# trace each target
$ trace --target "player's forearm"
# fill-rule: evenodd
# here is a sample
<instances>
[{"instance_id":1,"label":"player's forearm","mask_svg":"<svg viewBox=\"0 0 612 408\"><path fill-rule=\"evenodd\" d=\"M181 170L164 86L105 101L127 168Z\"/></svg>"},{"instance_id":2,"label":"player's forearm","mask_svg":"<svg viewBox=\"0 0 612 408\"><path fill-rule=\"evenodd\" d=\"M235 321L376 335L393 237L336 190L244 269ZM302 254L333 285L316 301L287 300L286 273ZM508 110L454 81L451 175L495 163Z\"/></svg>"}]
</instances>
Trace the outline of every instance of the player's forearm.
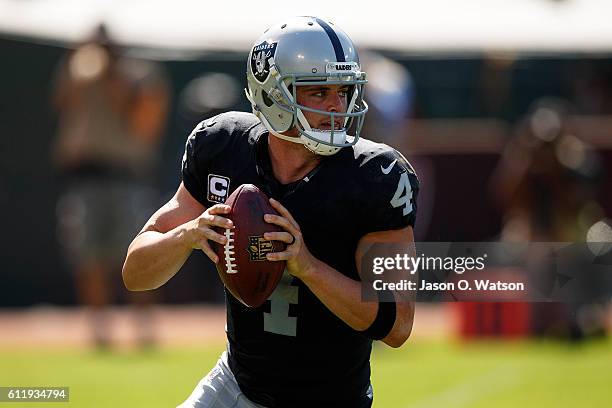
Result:
<instances>
[{"instance_id":1,"label":"player's forearm","mask_svg":"<svg viewBox=\"0 0 612 408\"><path fill-rule=\"evenodd\" d=\"M359 282L349 278L342 274L323 262L316 260L309 272L300 277L309 288L325 306L337 316L354 329L359 331L364 330L369 326L376 316L377 306L375 302L362 302L361 297L361 286Z\"/></svg>"},{"instance_id":2,"label":"player's forearm","mask_svg":"<svg viewBox=\"0 0 612 408\"><path fill-rule=\"evenodd\" d=\"M309 288L327 308L351 327L358 331L362 331L370 327L376 317L378 310L378 302L362 302L361 291L361 283L345 276L321 261L316 260L308 272L301 277L304 282ZM382 341L393 347L399 347L405 342L411 333L414 315L414 302L397 302L397 309L396 320L390 332Z\"/></svg>"},{"instance_id":3,"label":"player's forearm","mask_svg":"<svg viewBox=\"0 0 612 408\"><path fill-rule=\"evenodd\" d=\"M123 279L127 289L137 291L155 289L166 283L170 278L176 274L189 256L193 248L186 241L184 228L180 226L165 233L154 231L146 231L137 236L129 247L123 269Z\"/></svg>"}]
</instances>

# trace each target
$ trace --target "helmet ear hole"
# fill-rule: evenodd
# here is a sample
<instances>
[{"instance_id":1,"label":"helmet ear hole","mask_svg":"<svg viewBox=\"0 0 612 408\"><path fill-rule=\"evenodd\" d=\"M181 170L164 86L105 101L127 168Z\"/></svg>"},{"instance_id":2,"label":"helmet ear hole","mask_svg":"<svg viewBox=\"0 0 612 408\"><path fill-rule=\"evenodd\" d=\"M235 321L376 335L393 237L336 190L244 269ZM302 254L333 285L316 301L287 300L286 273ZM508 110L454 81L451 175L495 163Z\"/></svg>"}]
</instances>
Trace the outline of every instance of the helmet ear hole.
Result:
<instances>
[{"instance_id":1,"label":"helmet ear hole","mask_svg":"<svg viewBox=\"0 0 612 408\"><path fill-rule=\"evenodd\" d=\"M264 103L267 107L271 107L274 103L270 98L268 95L268 93L264 91L262 91L262 98Z\"/></svg>"}]
</instances>

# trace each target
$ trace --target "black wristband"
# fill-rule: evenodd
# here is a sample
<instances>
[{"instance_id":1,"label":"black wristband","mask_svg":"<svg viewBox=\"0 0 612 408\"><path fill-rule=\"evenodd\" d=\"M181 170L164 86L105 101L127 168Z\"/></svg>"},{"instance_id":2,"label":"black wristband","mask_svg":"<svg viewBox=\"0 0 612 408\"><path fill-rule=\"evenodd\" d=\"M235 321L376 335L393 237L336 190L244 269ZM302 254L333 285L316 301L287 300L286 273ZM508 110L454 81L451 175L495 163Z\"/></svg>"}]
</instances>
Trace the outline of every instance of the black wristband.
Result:
<instances>
[{"instance_id":1,"label":"black wristband","mask_svg":"<svg viewBox=\"0 0 612 408\"><path fill-rule=\"evenodd\" d=\"M396 303L392 292L391 295L394 301L384 301L383 297L384 293L383 291L378 291L378 311L375 319L368 329L361 331L363 335L374 340L380 340L386 337L391 331L396 319Z\"/></svg>"}]
</instances>

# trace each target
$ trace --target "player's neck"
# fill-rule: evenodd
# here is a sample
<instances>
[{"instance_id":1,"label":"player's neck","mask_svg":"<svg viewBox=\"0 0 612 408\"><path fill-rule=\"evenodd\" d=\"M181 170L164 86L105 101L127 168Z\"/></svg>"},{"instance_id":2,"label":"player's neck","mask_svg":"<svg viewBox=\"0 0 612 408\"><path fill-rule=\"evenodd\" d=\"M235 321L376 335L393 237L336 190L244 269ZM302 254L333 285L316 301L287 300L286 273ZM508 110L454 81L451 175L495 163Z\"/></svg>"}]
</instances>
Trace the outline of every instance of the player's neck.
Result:
<instances>
[{"instance_id":1,"label":"player's neck","mask_svg":"<svg viewBox=\"0 0 612 408\"><path fill-rule=\"evenodd\" d=\"M268 148L271 164L275 178L282 184L287 184L302 179L316 167L322 159L322 157L313 153L308 150L301 144L291 142L272 136L268 137Z\"/></svg>"}]
</instances>

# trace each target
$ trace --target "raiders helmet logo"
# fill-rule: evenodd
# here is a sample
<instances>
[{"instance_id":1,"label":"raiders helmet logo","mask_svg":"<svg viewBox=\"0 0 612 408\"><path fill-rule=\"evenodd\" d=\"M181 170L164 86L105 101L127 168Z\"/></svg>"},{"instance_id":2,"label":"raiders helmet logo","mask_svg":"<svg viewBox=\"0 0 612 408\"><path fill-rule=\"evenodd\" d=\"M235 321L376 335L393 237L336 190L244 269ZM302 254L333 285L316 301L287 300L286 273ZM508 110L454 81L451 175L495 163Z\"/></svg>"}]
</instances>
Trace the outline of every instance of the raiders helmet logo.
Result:
<instances>
[{"instance_id":1,"label":"raiders helmet logo","mask_svg":"<svg viewBox=\"0 0 612 408\"><path fill-rule=\"evenodd\" d=\"M262 83L267 79L270 69L270 58L274 57L277 45L277 41L271 44L265 41L254 47L251 53L251 71L257 80Z\"/></svg>"}]
</instances>

